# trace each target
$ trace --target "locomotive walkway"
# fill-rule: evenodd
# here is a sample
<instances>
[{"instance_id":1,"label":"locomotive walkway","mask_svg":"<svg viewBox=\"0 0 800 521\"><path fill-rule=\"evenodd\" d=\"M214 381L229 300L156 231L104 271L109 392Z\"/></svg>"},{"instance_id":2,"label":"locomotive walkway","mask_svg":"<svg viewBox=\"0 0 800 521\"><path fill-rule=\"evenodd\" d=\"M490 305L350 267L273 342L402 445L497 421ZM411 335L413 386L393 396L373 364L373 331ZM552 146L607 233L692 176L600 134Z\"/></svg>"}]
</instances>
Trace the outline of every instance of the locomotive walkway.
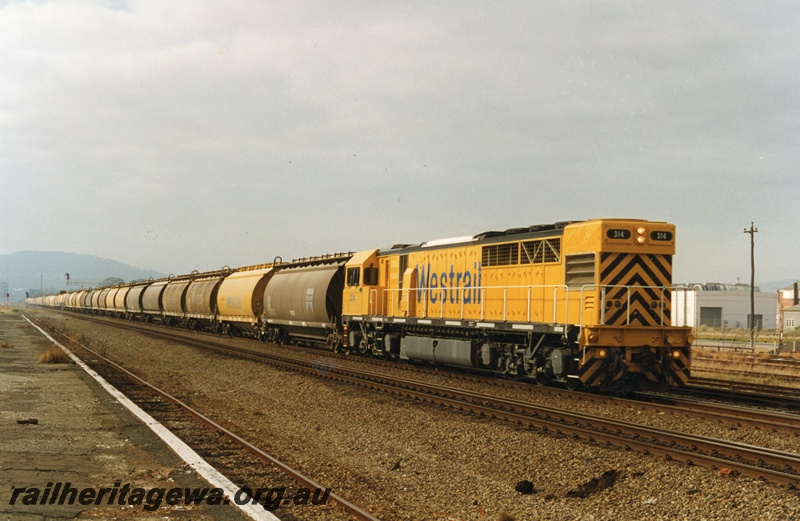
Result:
<instances>
[{"instance_id":1,"label":"locomotive walkway","mask_svg":"<svg viewBox=\"0 0 800 521\"><path fill-rule=\"evenodd\" d=\"M240 521L246 518L231 506L196 504L169 506L160 490L208 488L208 484L188 469L153 432L132 415L74 363L38 363L39 357L52 344L18 313L0 309L0 519L71 519L82 513L91 517L135 519L192 519Z\"/></svg>"}]
</instances>

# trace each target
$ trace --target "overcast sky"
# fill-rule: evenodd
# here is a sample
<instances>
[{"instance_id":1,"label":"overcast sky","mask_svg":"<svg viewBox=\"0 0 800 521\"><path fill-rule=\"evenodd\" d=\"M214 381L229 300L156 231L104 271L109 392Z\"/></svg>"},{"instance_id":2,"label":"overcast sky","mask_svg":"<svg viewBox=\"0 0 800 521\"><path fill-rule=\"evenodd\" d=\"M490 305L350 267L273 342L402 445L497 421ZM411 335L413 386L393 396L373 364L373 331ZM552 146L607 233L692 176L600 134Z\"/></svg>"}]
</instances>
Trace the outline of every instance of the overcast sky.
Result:
<instances>
[{"instance_id":1,"label":"overcast sky","mask_svg":"<svg viewBox=\"0 0 800 521\"><path fill-rule=\"evenodd\" d=\"M0 1L0 253L29 250L87 253L166 273L182 273L346 250L357 250L557 221L609 217L632 217L673 222L678 227L674 282L750 280L749 237L742 230L756 222L757 281L800 278L800 1L732 1L372 2L110 0L106 1Z\"/></svg>"}]
</instances>

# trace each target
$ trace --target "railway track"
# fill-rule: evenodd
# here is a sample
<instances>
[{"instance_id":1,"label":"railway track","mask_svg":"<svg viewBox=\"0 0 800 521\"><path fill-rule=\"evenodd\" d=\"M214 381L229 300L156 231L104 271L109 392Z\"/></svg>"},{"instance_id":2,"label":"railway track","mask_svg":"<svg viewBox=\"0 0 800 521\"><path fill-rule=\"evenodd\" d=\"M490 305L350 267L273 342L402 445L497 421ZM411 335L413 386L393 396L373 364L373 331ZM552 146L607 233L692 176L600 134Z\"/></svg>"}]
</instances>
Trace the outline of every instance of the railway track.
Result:
<instances>
[{"instance_id":1,"label":"railway track","mask_svg":"<svg viewBox=\"0 0 800 521\"><path fill-rule=\"evenodd\" d=\"M705 356L694 356L693 361L693 375L723 375L739 379L749 379L755 382L764 381L780 382L783 386L796 387L800 386L800 360L784 357L763 357L748 355L743 355L733 359L722 359ZM693 376L692 380L697 380Z\"/></svg>"},{"instance_id":2,"label":"railway track","mask_svg":"<svg viewBox=\"0 0 800 521\"><path fill-rule=\"evenodd\" d=\"M688 391L677 388L672 395L653 393L634 393L628 398L624 398L584 392L577 392L554 387L537 386L533 382L499 378L495 375L485 376L456 368L445 372L426 366L403 364L402 368L408 372L445 377L456 382L476 383L526 392L534 389L539 393L633 410L649 410L662 413L667 412L680 416L715 420L722 423L796 435L800 432L800 415L791 412L800 413L800 392L785 387L748 385L743 385L742 392L731 391L737 386L725 385L720 392L712 392L711 384L716 382L720 385L733 383L694 377ZM320 356L333 359L347 360L397 369L398 363L371 358L351 357L327 351L314 351ZM742 407L744 403L780 409L775 411ZM735 405L698 401L703 398L720 399L726 402L734 402ZM303 348L287 345L280 348L294 352L308 352ZM687 394L689 398L681 398L680 394Z\"/></svg>"},{"instance_id":3,"label":"railway track","mask_svg":"<svg viewBox=\"0 0 800 521\"><path fill-rule=\"evenodd\" d=\"M677 394L686 394L700 398L729 401L763 407L769 407L800 414L800 389L790 387L751 383L711 378L693 377L685 388L673 390Z\"/></svg>"},{"instance_id":4,"label":"railway track","mask_svg":"<svg viewBox=\"0 0 800 521\"><path fill-rule=\"evenodd\" d=\"M261 497L259 503L268 511L280 509L281 520L287 521L306 518L302 507L312 504L314 509L326 509L325 517L356 519L362 521L379 521L375 516L272 456L167 392L153 385L78 341L57 331L48 331L64 340L83 361L126 396L183 440L214 467L219 469L243 491L242 497L234 500L255 501L258 493ZM271 484L259 493L254 484ZM306 491L313 491L314 497L298 496ZM342 510L338 514L330 509ZM349 515L343 517L342 511Z\"/></svg>"},{"instance_id":5,"label":"railway track","mask_svg":"<svg viewBox=\"0 0 800 521\"><path fill-rule=\"evenodd\" d=\"M800 370L800 359L789 356L769 355L737 354L735 358L719 358L714 356L704 355L697 355L692 358L697 361L718 363L723 365L728 364L748 364L757 365L765 367L780 368L788 367L794 369Z\"/></svg>"},{"instance_id":6,"label":"railway track","mask_svg":"<svg viewBox=\"0 0 800 521\"><path fill-rule=\"evenodd\" d=\"M375 372L372 368L358 369L340 363L332 356L321 356L321 352L305 350L273 352L256 343L251 346L232 345L216 337L116 321L108 321L114 326L133 330L164 340L181 342L222 353L250 359L371 389L507 421L524 427L654 455L692 465L699 465L714 469L726 468L747 476L793 487L800 485L800 458L797 454L649 427L637 424L555 409L540 405L403 377L394 377ZM780 428L797 430L796 418L784 417L774 422L768 429L780 424ZM740 416L728 421L744 422L746 414L755 415L751 412L740 412ZM765 419L751 418L753 422L764 425ZM695 412L706 416L710 413L705 409ZM660 410L664 410L665 404L654 404ZM523 385L513 382L507 382L502 385ZM644 406L642 402L635 402L637 407Z\"/></svg>"},{"instance_id":7,"label":"railway track","mask_svg":"<svg viewBox=\"0 0 800 521\"><path fill-rule=\"evenodd\" d=\"M393 369L401 368L406 372L442 377L459 383L488 385L507 389L528 392L535 388L538 393L632 410L648 410L658 412L668 412L679 416L710 419L736 426L746 426L769 431L781 432L796 435L800 430L800 417L790 412L800 412L800 399L795 407L784 399L789 394L780 394L777 400L766 394L733 392L729 385L721 391L706 387L712 382L726 383L722 381L692 378L693 384L687 389L676 389L670 396L654 393L635 393L629 399L599 394L571 391L554 387L536 386L532 382L500 378L495 375L483 375L455 368L444 372L424 365L403 364L372 358L349 356L325 350L313 350L314 356L334 360L345 360L356 363ZM120 320L86 316L82 314L70 314L78 318L99 321L115 327L120 327ZM297 353L309 353L308 349L291 345L278 346L281 350ZM740 407L742 403L774 407L784 412ZM174 328L175 334L194 339L198 334ZM707 398L737 403L735 406L697 400ZM774 388L765 389L749 385L747 389L760 389L765 393ZM132 324L135 331L142 331L135 323L122 322L122 324ZM207 335L211 338L219 338L214 335ZM681 399L680 395L689 395ZM784 387L777 389L788 390Z\"/></svg>"}]
</instances>

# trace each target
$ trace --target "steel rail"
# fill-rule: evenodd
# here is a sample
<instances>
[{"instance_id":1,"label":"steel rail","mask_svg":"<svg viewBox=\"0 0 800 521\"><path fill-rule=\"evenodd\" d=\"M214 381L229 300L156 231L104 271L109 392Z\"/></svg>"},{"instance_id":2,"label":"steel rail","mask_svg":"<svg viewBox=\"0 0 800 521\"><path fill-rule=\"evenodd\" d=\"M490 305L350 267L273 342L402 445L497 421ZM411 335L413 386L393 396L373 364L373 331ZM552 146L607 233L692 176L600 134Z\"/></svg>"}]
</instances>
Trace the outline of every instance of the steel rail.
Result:
<instances>
[{"instance_id":1,"label":"steel rail","mask_svg":"<svg viewBox=\"0 0 800 521\"><path fill-rule=\"evenodd\" d=\"M800 456L793 453L658 429L631 423L607 419L501 398L486 394L474 393L408 379L390 377L376 373L345 368L318 358L294 357L266 352L262 350L233 346L205 338L190 338L170 332L130 325L125 327L167 340L184 342L221 352L272 364L430 402L471 411L483 415L539 428L545 431L565 432L584 439L598 441L627 449L636 448L642 452L658 454L668 459L685 461L694 464L700 463L711 468L732 467L745 475L795 487L800 486L800 474L763 467L767 465L783 469L800 469ZM729 459L718 457L725 454Z\"/></svg>"},{"instance_id":2,"label":"steel rail","mask_svg":"<svg viewBox=\"0 0 800 521\"><path fill-rule=\"evenodd\" d=\"M276 467L303 486L310 489L324 489L325 487L252 444L167 392L146 381L130 371L63 333L60 334L115 369L121 372L136 383L149 389L162 398L176 405L195 419L218 432L222 436L232 441L253 454L262 461ZM380 521L379 519L346 499L331 491L328 497L331 502L337 505L360 521Z\"/></svg>"},{"instance_id":3,"label":"steel rail","mask_svg":"<svg viewBox=\"0 0 800 521\"><path fill-rule=\"evenodd\" d=\"M470 392L404 378L396 378L373 372L346 368L319 358L294 357L226 344L205 339L189 339L178 337L182 341L213 350L311 374L446 406L541 429L545 431L556 431L591 441L599 441L628 450L634 448L644 453L662 455L667 459L702 465L714 469L725 467L733 468L744 475L796 488L800 486L800 474L784 471L788 469L800 469L800 455L773 449L756 447L740 443L675 432L621 421L613 420L477 393ZM175 336L149 329L146 333L175 341Z\"/></svg>"},{"instance_id":4,"label":"steel rail","mask_svg":"<svg viewBox=\"0 0 800 521\"><path fill-rule=\"evenodd\" d=\"M406 370L427 374L445 375L450 378L529 391L533 390L571 399L577 399L621 407L654 410L676 414L680 416L714 420L738 426L746 426L758 429L797 435L800 431L800 415L705 402L645 392L634 393L634 399L600 395L539 386L532 387L530 383L483 375L479 372L454 370L443 373L430 368L406 364L402 367ZM800 407L800 393L795 389L783 387L781 396L785 400L780 402L773 398L737 392L739 384L729 383L726 395L715 395L713 391L703 389L694 383L702 384L707 380L694 378L687 387L672 389L673 394L686 393L709 394L709 397L733 398L780 407ZM398 363L363 357L352 357L331 351L315 350L314 355L334 359L345 359L373 365L396 368ZM91 319L119 327L140 331L143 326L127 323L123 327L118 320L93 317ZM301 353L308 353L307 349L285 344L282 348ZM183 334L183 330L174 330L176 334ZM80 318L89 319L84 315L77 314ZM712 381L720 384L725 381ZM777 389L769 386L768 390Z\"/></svg>"}]
</instances>

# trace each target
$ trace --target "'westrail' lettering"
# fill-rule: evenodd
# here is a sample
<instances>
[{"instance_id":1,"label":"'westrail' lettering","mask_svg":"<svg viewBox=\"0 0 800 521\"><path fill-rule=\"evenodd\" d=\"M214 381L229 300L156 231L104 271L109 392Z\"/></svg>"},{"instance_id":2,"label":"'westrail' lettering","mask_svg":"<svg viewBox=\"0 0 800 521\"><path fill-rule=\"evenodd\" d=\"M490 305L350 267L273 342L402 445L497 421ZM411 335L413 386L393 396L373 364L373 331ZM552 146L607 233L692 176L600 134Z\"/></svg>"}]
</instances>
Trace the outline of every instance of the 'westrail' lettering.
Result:
<instances>
[{"instance_id":1,"label":"'westrail' lettering","mask_svg":"<svg viewBox=\"0 0 800 521\"><path fill-rule=\"evenodd\" d=\"M480 304L481 300L481 262L474 262L473 270L457 271L452 263L449 267L449 271L433 272L429 263L425 265L417 265L416 268L419 275L419 291L417 291L417 303L423 302L423 295L427 294L431 305L440 302L455 304Z\"/></svg>"}]
</instances>

